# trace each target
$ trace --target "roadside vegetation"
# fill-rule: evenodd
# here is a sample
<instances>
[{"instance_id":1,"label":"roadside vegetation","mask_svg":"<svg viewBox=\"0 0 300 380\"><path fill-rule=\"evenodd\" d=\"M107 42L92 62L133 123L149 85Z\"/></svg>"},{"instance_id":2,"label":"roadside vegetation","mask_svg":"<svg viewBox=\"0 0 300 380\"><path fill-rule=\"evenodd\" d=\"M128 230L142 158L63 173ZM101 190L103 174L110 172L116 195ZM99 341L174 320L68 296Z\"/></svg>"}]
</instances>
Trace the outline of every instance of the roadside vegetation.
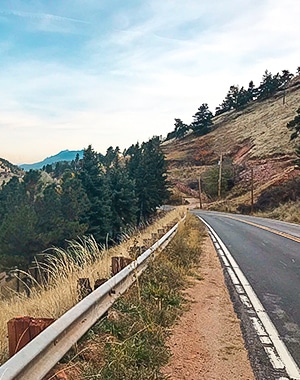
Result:
<instances>
[{"instance_id":1,"label":"roadside vegetation","mask_svg":"<svg viewBox=\"0 0 300 380\"><path fill-rule=\"evenodd\" d=\"M78 287L78 278L89 278L92 288L97 279L107 278L111 278L111 256L121 256L130 257L132 250L132 246L136 248L135 252L143 246L146 238L150 245L155 242L152 238L152 233L156 233L160 229L167 226L173 225L183 217L184 213L184 208L179 208L167 213L162 212L163 216L147 227L141 230L135 229L132 233L122 244L112 247L108 249L104 246L100 246L93 238L89 237L82 238L80 241L70 241L67 249L55 248L47 252L47 256L42 265L44 269L47 269L49 276L47 283L44 284L35 282L31 289L29 298L25 290L18 293L9 288L5 287L1 287L2 295L0 302L0 362L2 363L8 358L7 339L7 321L18 316L29 316L37 318L58 318L78 302L79 298ZM23 284L23 289L27 286Z\"/></svg>"},{"instance_id":2,"label":"roadside vegetation","mask_svg":"<svg viewBox=\"0 0 300 380\"><path fill-rule=\"evenodd\" d=\"M272 210L264 212L259 212L255 214L258 216L265 217L269 218L276 219L292 223L300 224L300 200L296 201L290 201L286 203L282 204L281 204L276 208Z\"/></svg>"},{"instance_id":3,"label":"roadside vegetation","mask_svg":"<svg viewBox=\"0 0 300 380\"><path fill-rule=\"evenodd\" d=\"M64 358L64 364L59 365L55 371L64 371L68 378L85 379L145 380L164 379L164 375L160 371L161 367L167 363L170 353L165 340L169 336L171 327L188 305L184 298L183 289L188 286L190 276L195 276L195 269L199 264L202 240L205 233L204 228L195 216L188 215L185 222L181 224L177 233L170 243L150 265L140 278L137 284L133 285L113 306L106 317L102 318L86 335L74 350Z\"/></svg>"},{"instance_id":4,"label":"roadside vegetation","mask_svg":"<svg viewBox=\"0 0 300 380\"><path fill-rule=\"evenodd\" d=\"M123 236L128 234L131 229L149 222L156 213L157 207L165 203L169 196L166 174L166 166L158 137L154 137L147 142L133 145L121 153L118 147L109 147L105 155L98 153L89 145L84 151L83 158L79 160L79 155L71 162L59 162L55 165L48 165L42 170L29 170L22 178L14 177L2 186L0 193L0 270L7 271L16 268L26 270L31 266L35 256L52 246L66 248L66 240L72 240L84 235L93 236L97 243L111 246L121 241Z\"/></svg>"}]
</instances>

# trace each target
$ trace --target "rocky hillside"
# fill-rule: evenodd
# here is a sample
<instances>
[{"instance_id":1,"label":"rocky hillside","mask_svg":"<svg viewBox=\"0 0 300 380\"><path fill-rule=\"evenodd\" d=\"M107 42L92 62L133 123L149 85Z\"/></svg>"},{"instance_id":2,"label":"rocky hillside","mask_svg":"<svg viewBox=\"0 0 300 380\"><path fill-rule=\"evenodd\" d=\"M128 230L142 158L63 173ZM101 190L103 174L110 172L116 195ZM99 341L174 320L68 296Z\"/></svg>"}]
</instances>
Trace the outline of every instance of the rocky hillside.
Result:
<instances>
[{"instance_id":1,"label":"rocky hillside","mask_svg":"<svg viewBox=\"0 0 300 380\"><path fill-rule=\"evenodd\" d=\"M197 189L197 180L199 175L203 176L210 169L218 166L221 153L224 160L231 163L236 173L232 190L227 194L226 198L235 200L237 204L249 204L249 192L251 169L253 167L254 187L254 195L256 201L264 190L273 186L277 186L299 175L299 171L295 169L294 161L295 157L295 143L290 140L291 131L287 129L286 124L295 117L296 111L300 105L300 77L299 75L291 81L286 91L285 104L283 100L283 91L278 91L273 97L263 101L256 101L250 104L242 111L231 111L213 118L214 130L206 136L196 137L191 134L180 140L167 141L162 145L169 165L169 178L174 187L187 194L191 194L190 189Z\"/></svg>"},{"instance_id":2,"label":"rocky hillside","mask_svg":"<svg viewBox=\"0 0 300 380\"><path fill-rule=\"evenodd\" d=\"M14 165L8 161L2 158L0 158L0 188L3 182L8 182L14 175L21 176L23 173L18 166Z\"/></svg>"}]
</instances>

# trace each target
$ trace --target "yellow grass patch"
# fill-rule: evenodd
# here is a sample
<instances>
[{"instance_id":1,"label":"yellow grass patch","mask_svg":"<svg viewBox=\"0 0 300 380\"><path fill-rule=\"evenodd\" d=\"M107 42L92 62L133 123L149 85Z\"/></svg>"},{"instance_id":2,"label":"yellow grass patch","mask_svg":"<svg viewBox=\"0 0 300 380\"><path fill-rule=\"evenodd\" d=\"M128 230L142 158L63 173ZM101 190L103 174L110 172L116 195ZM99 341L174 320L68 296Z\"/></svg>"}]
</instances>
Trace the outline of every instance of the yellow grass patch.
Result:
<instances>
[{"instance_id":1,"label":"yellow grass patch","mask_svg":"<svg viewBox=\"0 0 300 380\"><path fill-rule=\"evenodd\" d=\"M72 260L66 251L59 250L59 257L50 260L49 269L52 274L51 285L46 289L42 287L38 287L32 291L30 299L24 294L15 294L9 299L0 300L0 360L2 364L8 357L7 332L7 321L18 316L25 316L51 318L58 318L78 302L77 280L80 278L89 278L92 285L96 279L111 277L111 256L125 256L129 257L130 248L132 245L143 244L144 239L150 239L153 233L164 226L173 225L183 217L185 211L183 206L171 211L152 225L148 226L145 230L137 232L125 242L118 246L108 249L100 249L94 240L83 239L80 243L72 243L71 248L72 253L77 255L77 260Z\"/></svg>"}]
</instances>

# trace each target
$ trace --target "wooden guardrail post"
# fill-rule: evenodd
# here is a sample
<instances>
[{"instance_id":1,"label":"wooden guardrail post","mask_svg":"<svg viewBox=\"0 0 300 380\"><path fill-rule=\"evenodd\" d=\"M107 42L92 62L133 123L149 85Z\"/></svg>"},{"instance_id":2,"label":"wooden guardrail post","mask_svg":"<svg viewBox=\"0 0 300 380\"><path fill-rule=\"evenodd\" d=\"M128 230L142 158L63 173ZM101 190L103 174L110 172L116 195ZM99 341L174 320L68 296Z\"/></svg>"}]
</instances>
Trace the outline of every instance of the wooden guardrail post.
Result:
<instances>
[{"instance_id":1,"label":"wooden guardrail post","mask_svg":"<svg viewBox=\"0 0 300 380\"><path fill-rule=\"evenodd\" d=\"M129 258L121 256L114 256L116 257L112 257L112 274L113 276L119 272L133 261L131 258Z\"/></svg>"},{"instance_id":2,"label":"wooden guardrail post","mask_svg":"<svg viewBox=\"0 0 300 380\"><path fill-rule=\"evenodd\" d=\"M7 322L8 331L9 351L9 356L11 357L28 343L47 327L56 320L52 318L34 318L27 316L24 317L17 317L12 319Z\"/></svg>"},{"instance_id":3,"label":"wooden guardrail post","mask_svg":"<svg viewBox=\"0 0 300 380\"><path fill-rule=\"evenodd\" d=\"M92 292L92 290L89 278L79 278L77 281L77 286L79 298L80 300L82 299Z\"/></svg>"},{"instance_id":4,"label":"wooden guardrail post","mask_svg":"<svg viewBox=\"0 0 300 380\"><path fill-rule=\"evenodd\" d=\"M95 290L103 284L108 280L107 278L103 278L101 279L96 279L95 283L94 284L94 290Z\"/></svg>"}]
</instances>

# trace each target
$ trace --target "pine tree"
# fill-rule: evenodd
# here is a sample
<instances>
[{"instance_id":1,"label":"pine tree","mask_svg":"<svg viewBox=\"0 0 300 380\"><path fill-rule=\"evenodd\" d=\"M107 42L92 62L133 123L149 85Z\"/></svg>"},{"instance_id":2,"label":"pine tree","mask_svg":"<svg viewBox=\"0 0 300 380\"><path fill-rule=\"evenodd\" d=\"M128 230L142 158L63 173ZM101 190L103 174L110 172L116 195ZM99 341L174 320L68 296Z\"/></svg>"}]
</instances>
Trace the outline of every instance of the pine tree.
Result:
<instances>
[{"instance_id":1,"label":"pine tree","mask_svg":"<svg viewBox=\"0 0 300 380\"><path fill-rule=\"evenodd\" d=\"M158 137L154 137L147 142L143 144L139 148L139 144L133 145L125 153L131 157L127 161L127 166L130 178L135 179L135 190L138 201L137 223L139 224L144 221L147 220L156 212L156 208L162 204L169 196L166 172L166 165L164 157L160 147L160 142Z\"/></svg>"},{"instance_id":2,"label":"pine tree","mask_svg":"<svg viewBox=\"0 0 300 380\"><path fill-rule=\"evenodd\" d=\"M47 248L52 245L63 246L65 238L63 231L64 223L64 219L61 208L61 186L54 184L49 184L44 190L42 194L37 197L35 204L35 210L38 217L37 228L40 238L40 247L41 251Z\"/></svg>"},{"instance_id":3,"label":"pine tree","mask_svg":"<svg viewBox=\"0 0 300 380\"><path fill-rule=\"evenodd\" d=\"M28 171L23 178L24 183L27 194L28 193L30 201L33 203L39 185L39 181L41 176L41 172L37 170L32 170L32 169Z\"/></svg>"},{"instance_id":4,"label":"pine tree","mask_svg":"<svg viewBox=\"0 0 300 380\"><path fill-rule=\"evenodd\" d=\"M118 163L111 167L107 172L110 191L112 219L112 234L113 238L117 237L119 233L126 230L128 226L136 225L137 207L137 199L135 193L135 180L130 179L127 171L123 164Z\"/></svg>"},{"instance_id":5,"label":"pine tree","mask_svg":"<svg viewBox=\"0 0 300 380\"><path fill-rule=\"evenodd\" d=\"M174 127L175 138L180 139L184 137L188 131L189 128L188 125L184 124L181 119L175 119L175 129Z\"/></svg>"},{"instance_id":6,"label":"pine tree","mask_svg":"<svg viewBox=\"0 0 300 380\"><path fill-rule=\"evenodd\" d=\"M27 269L36 254L41 252L39 237L37 233L37 216L33 208L29 203L24 202L17 207L10 210L10 212L5 215L0 227L0 256L2 262L2 257L5 257L5 261L11 265L23 266L23 269Z\"/></svg>"},{"instance_id":7,"label":"pine tree","mask_svg":"<svg viewBox=\"0 0 300 380\"><path fill-rule=\"evenodd\" d=\"M37 221L37 216L30 198L30 194L26 189L25 183L14 176L3 188L0 192L0 254L1 262L4 260L8 266L17 265L26 265L25 270L35 254L39 252L39 238L36 227Z\"/></svg>"},{"instance_id":8,"label":"pine tree","mask_svg":"<svg viewBox=\"0 0 300 380\"><path fill-rule=\"evenodd\" d=\"M266 70L263 76L262 81L258 89L258 98L259 100L263 100L268 98L272 96L276 92L280 85L281 84L280 77L279 73L273 76L268 70Z\"/></svg>"},{"instance_id":9,"label":"pine tree","mask_svg":"<svg viewBox=\"0 0 300 380\"><path fill-rule=\"evenodd\" d=\"M111 200L109 194L109 189L106 177L99 159L99 155L93 150L91 146L84 150L82 162L82 166L79 174L79 178L82 182L83 187L86 193L90 203L89 209L81 221L89 226L89 227L87 232L93 235L97 241L102 242L106 241L107 235L111 230Z\"/></svg>"},{"instance_id":10,"label":"pine tree","mask_svg":"<svg viewBox=\"0 0 300 380\"><path fill-rule=\"evenodd\" d=\"M81 182L75 174L70 172L66 172L62 179L61 190L62 190L60 198L61 207L61 211L63 216L63 231L64 239L74 239L83 234L87 231L88 226L81 221L85 214L90 208L90 203L86 193L83 187Z\"/></svg>"},{"instance_id":11,"label":"pine tree","mask_svg":"<svg viewBox=\"0 0 300 380\"><path fill-rule=\"evenodd\" d=\"M104 155L102 161L104 165L108 168L118 162L120 151L119 147L116 147L115 150L112 146L107 149L105 157Z\"/></svg>"},{"instance_id":12,"label":"pine tree","mask_svg":"<svg viewBox=\"0 0 300 380\"><path fill-rule=\"evenodd\" d=\"M194 120L191 125L191 127L194 133L199 136L209 133L213 124L212 119L213 115L209 109L207 104L203 103L198 109L198 112L193 116Z\"/></svg>"}]
</instances>

